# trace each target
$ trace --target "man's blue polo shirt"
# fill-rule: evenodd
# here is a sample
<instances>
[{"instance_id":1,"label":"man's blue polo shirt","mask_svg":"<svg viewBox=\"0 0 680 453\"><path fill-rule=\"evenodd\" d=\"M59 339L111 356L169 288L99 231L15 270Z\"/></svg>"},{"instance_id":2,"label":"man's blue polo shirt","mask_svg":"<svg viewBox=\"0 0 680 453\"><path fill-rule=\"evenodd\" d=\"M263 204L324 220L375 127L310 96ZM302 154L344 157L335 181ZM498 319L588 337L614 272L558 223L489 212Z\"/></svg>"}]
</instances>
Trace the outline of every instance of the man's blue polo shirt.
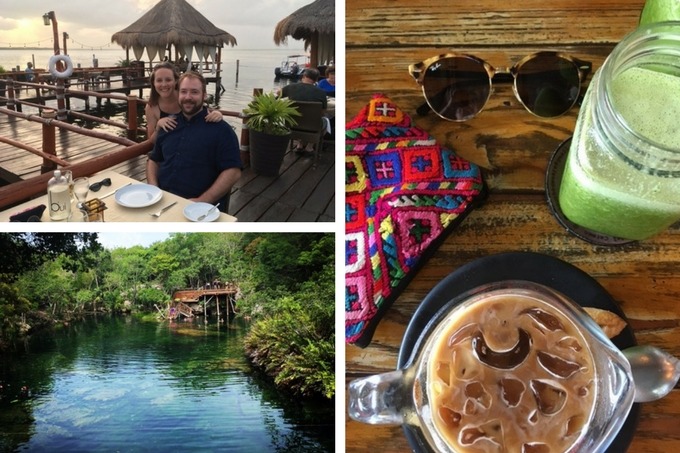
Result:
<instances>
[{"instance_id":1,"label":"man's blue polo shirt","mask_svg":"<svg viewBox=\"0 0 680 453\"><path fill-rule=\"evenodd\" d=\"M185 198L194 198L200 196L211 186L222 171L231 168L242 168L238 138L230 125L223 121L215 123L206 122L207 109L205 108L188 121L183 114L177 115L177 126L174 130L167 132L159 130L154 148L148 157L159 164L158 179L160 188Z\"/></svg>"}]
</instances>

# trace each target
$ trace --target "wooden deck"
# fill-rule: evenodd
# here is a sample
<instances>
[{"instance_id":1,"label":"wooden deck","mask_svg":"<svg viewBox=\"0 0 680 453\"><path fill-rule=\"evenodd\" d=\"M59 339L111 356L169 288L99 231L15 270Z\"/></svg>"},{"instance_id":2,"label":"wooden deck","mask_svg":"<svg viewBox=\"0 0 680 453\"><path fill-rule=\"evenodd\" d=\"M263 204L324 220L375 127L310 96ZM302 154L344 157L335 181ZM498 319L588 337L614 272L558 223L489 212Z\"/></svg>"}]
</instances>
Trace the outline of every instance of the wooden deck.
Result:
<instances>
[{"instance_id":1,"label":"wooden deck","mask_svg":"<svg viewBox=\"0 0 680 453\"><path fill-rule=\"evenodd\" d=\"M249 167L245 169L242 176L233 189L228 213L235 216L241 221L314 222L333 222L335 218L335 185L334 146L328 143L315 165L312 157L289 152L285 157L280 176L276 178L256 175ZM121 145L63 130L57 130L56 142L57 156L73 164L106 154L121 148ZM42 158L8 144L0 142L0 169L26 179L39 175ZM37 149L42 149L42 124L0 114L0 136L19 142ZM112 167L113 170L142 182L146 181L145 169L146 157L141 156ZM126 132L121 129L120 137Z\"/></svg>"},{"instance_id":2,"label":"wooden deck","mask_svg":"<svg viewBox=\"0 0 680 453\"><path fill-rule=\"evenodd\" d=\"M186 289L177 290L172 294L173 301L180 301L185 303L190 302L197 302L204 298L212 296L234 296L238 291L238 287L232 284L230 285L224 286L217 288Z\"/></svg>"},{"instance_id":3,"label":"wooden deck","mask_svg":"<svg viewBox=\"0 0 680 453\"><path fill-rule=\"evenodd\" d=\"M222 316L228 317L236 313L236 295L238 292L238 286L230 283L225 285L215 286L198 289L187 289L177 290L173 293L172 300L173 306L186 317L190 317L196 314L202 314L205 316L217 314L218 318ZM219 307L223 305L223 309Z\"/></svg>"}]
</instances>

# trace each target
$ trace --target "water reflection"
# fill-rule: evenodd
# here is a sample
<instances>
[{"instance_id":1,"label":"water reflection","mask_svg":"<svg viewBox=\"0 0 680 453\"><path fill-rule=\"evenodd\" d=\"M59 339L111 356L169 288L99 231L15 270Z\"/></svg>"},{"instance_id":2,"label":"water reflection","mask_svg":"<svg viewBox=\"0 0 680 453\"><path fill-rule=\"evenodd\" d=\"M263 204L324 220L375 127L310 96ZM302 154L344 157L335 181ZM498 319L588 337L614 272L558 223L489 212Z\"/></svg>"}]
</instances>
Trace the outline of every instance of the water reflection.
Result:
<instances>
[{"instance_id":1,"label":"water reflection","mask_svg":"<svg viewBox=\"0 0 680 453\"><path fill-rule=\"evenodd\" d=\"M334 451L333 402L299 402L283 395L251 371L244 357L241 343L246 328L236 320L221 326L194 323L143 323L128 317L108 317L75 323L56 334L32 339L25 354L3 358L0 378L5 386L0 404L0 451L96 451L107 450L134 451L228 451L232 452L275 451ZM23 400L12 392L24 385L30 387L31 395Z\"/></svg>"}]
</instances>

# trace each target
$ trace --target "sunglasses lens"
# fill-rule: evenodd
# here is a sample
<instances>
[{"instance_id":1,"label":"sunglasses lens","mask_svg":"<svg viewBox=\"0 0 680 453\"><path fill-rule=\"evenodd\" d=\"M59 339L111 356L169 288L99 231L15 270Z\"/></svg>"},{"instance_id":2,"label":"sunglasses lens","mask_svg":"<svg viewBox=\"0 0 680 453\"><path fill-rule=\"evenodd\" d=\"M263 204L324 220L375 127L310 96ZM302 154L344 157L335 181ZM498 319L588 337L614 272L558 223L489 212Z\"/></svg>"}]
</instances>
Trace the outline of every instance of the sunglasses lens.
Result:
<instances>
[{"instance_id":1,"label":"sunglasses lens","mask_svg":"<svg viewBox=\"0 0 680 453\"><path fill-rule=\"evenodd\" d=\"M579 70L575 63L557 55L543 55L539 54L525 62L519 67L515 86L519 97L528 110L538 116L547 118L559 116L571 109L578 99L580 88Z\"/></svg>"},{"instance_id":2,"label":"sunglasses lens","mask_svg":"<svg viewBox=\"0 0 680 453\"><path fill-rule=\"evenodd\" d=\"M110 178L105 178L105 179L99 182L94 183L90 186L90 190L94 192L96 192L100 190L102 186L110 186L111 182Z\"/></svg>"},{"instance_id":3,"label":"sunglasses lens","mask_svg":"<svg viewBox=\"0 0 680 453\"><path fill-rule=\"evenodd\" d=\"M443 58L430 65L426 70L422 83L424 95L432 110L442 117L454 121L463 121L471 119L481 111L490 95L491 83L489 76L482 62L473 58L461 56Z\"/></svg>"}]
</instances>

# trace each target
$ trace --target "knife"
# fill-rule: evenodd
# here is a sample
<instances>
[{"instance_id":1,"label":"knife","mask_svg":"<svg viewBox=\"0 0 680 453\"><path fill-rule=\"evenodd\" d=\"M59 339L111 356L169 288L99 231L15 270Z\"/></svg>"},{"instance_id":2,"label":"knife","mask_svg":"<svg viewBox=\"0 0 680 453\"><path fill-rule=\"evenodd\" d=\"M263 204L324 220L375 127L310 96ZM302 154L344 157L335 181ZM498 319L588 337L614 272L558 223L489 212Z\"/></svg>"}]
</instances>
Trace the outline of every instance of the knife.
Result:
<instances>
[{"instance_id":1,"label":"knife","mask_svg":"<svg viewBox=\"0 0 680 453\"><path fill-rule=\"evenodd\" d=\"M131 182L129 183L128 183L123 186L119 187L119 188L104 195L98 198L101 200L115 194L117 191L124 187L128 186L132 184L132 182Z\"/></svg>"}]
</instances>

